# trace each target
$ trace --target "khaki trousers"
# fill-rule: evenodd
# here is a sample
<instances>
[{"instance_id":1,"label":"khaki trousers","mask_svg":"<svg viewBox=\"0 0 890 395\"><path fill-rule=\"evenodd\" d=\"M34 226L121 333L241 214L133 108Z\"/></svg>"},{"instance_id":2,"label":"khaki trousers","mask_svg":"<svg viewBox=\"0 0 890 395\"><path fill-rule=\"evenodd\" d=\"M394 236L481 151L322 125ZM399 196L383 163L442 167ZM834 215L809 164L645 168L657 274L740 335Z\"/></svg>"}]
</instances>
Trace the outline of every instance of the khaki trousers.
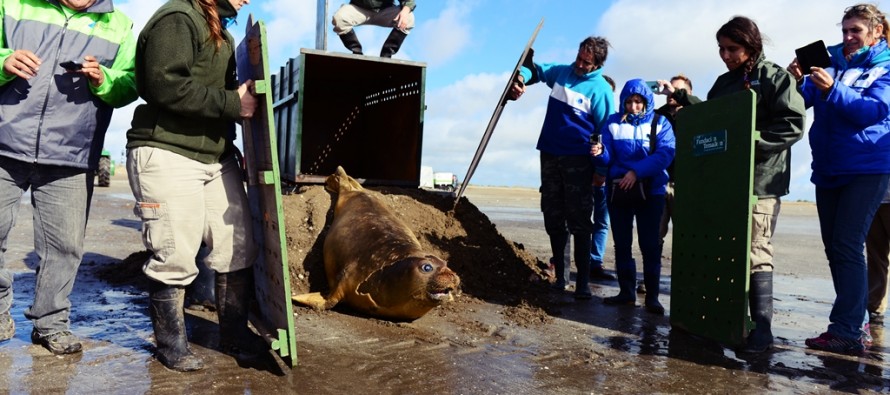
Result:
<instances>
[{"instance_id":1,"label":"khaki trousers","mask_svg":"<svg viewBox=\"0 0 890 395\"><path fill-rule=\"evenodd\" d=\"M773 247L771 243L771 239L776 227L781 204L780 198L759 198L754 206L752 216L752 234L750 254L750 272L764 271L769 272L773 271Z\"/></svg>"},{"instance_id":2,"label":"khaki trousers","mask_svg":"<svg viewBox=\"0 0 890 395\"><path fill-rule=\"evenodd\" d=\"M394 6L381 9L379 12L362 8L346 3L341 6L332 18L333 30L337 35L342 35L349 32L353 27L367 24L391 28L393 27L393 20L398 15L401 10L401 6ZM408 34L410 30L414 28L414 13L410 12L407 16L407 28L402 32Z\"/></svg>"},{"instance_id":3,"label":"khaki trousers","mask_svg":"<svg viewBox=\"0 0 890 395\"><path fill-rule=\"evenodd\" d=\"M215 164L205 164L159 148L140 147L127 151L127 169L130 186L136 199L134 213L143 220L143 243L153 254L142 269L148 277L168 285L189 285L198 274L195 259L203 241L206 245L208 253L203 262L217 273L227 273L250 267L258 255L252 232L252 222L241 170L234 156Z\"/></svg>"}]
</instances>

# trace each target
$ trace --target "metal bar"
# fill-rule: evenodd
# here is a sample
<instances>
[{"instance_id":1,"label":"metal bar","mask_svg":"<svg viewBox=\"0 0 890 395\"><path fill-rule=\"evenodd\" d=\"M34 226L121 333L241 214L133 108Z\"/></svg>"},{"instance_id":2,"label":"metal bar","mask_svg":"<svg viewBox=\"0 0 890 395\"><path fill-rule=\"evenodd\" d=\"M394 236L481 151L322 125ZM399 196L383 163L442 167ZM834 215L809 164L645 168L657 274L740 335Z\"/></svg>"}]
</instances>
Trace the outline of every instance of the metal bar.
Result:
<instances>
[{"instance_id":1,"label":"metal bar","mask_svg":"<svg viewBox=\"0 0 890 395\"><path fill-rule=\"evenodd\" d=\"M518 73L528 54L530 49L534 42L538 33L543 25L544 19L542 18L525 47L502 93L492 116L464 178L457 193L452 211L455 209L466 187L471 179L489 141L507 101L507 95Z\"/></svg>"},{"instance_id":2,"label":"metal bar","mask_svg":"<svg viewBox=\"0 0 890 395\"><path fill-rule=\"evenodd\" d=\"M321 50L327 50L327 33L326 26L328 19L327 11L328 1L326 0L317 0L317 7L316 30L316 39L315 48Z\"/></svg>"}]
</instances>

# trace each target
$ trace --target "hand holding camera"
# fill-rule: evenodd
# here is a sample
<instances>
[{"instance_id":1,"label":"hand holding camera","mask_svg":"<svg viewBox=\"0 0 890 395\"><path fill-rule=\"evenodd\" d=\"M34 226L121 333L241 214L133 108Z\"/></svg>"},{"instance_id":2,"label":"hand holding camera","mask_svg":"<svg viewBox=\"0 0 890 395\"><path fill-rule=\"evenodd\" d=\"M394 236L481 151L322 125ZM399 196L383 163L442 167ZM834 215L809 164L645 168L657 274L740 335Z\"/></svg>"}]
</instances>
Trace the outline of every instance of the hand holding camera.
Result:
<instances>
[{"instance_id":1,"label":"hand holding camera","mask_svg":"<svg viewBox=\"0 0 890 395\"><path fill-rule=\"evenodd\" d=\"M591 145L590 152L591 156L598 156L602 154L603 150L602 139L602 135L598 133L595 133L590 135L589 144Z\"/></svg>"}]
</instances>

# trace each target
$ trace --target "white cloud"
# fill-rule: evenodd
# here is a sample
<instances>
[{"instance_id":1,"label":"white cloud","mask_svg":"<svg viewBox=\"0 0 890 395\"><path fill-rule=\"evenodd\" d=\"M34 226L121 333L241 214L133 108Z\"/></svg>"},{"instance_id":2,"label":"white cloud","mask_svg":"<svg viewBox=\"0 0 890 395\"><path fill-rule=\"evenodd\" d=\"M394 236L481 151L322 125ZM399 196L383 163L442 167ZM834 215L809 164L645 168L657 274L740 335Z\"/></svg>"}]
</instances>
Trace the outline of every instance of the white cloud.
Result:
<instances>
[{"instance_id":1,"label":"white cloud","mask_svg":"<svg viewBox=\"0 0 890 395\"><path fill-rule=\"evenodd\" d=\"M504 90L509 74L494 74L469 75L451 85L427 93L427 110L425 118L423 162L437 170L453 172L463 179ZM546 88L530 89L520 101L508 102L486 148L471 182L478 185L499 185L534 186L539 183L538 154L534 149L546 109L539 104L546 103L549 92Z\"/></svg>"},{"instance_id":2,"label":"white cloud","mask_svg":"<svg viewBox=\"0 0 890 395\"><path fill-rule=\"evenodd\" d=\"M713 81L726 70L718 55L715 34L721 25L737 14L753 18L768 39L765 48L767 58L784 67L794 58L794 49L819 39L830 45L841 41L839 22L849 2L817 0L804 4L797 1L773 0L755 0L743 2L704 1L667 2L655 0L618 0L600 17L599 24L590 34L606 36L612 44L604 72L618 81L619 90L625 81L632 78L665 79L682 72L693 80L696 94L704 98ZM537 155L533 148L542 121L530 118L528 114L543 114L546 98L533 99L529 96L522 99L522 105L534 100L537 108L520 111L505 111L499 125L472 182L477 184L535 186L539 185ZM809 181L810 151L806 137L792 149L792 182L790 200L814 200L813 186ZM537 48L536 59L545 61L572 62L576 48ZM467 97L466 114L474 114L481 93L475 92L472 97ZM525 141L525 149L515 149L513 136ZM428 119L438 119L437 109L431 107L427 114ZM438 131L428 127L426 137ZM547 89L532 86L529 92ZM503 88L493 83L491 89L498 90ZM456 87L465 84L463 80L451 86ZM453 160L452 164L469 162Z\"/></svg>"},{"instance_id":3,"label":"white cloud","mask_svg":"<svg viewBox=\"0 0 890 395\"><path fill-rule=\"evenodd\" d=\"M270 58L273 73L290 58L299 56L300 48L315 48L316 34L317 0L269 0L261 2L252 2L250 6L259 7L273 18L263 21L266 27ZM333 44L340 44L329 40L338 40L331 31L330 16L340 5L334 1L329 1L328 14L324 27L328 35L329 46ZM241 11L250 11L247 7ZM247 19L239 17L245 21Z\"/></svg>"},{"instance_id":4,"label":"white cloud","mask_svg":"<svg viewBox=\"0 0 890 395\"><path fill-rule=\"evenodd\" d=\"M794 49L820 39L828 45L840 42L842 38L839 25L844 9L853 3L834 0L815 0L804 4L797 1L775 0L753 0L742 2L703 1L665 2L653 0L622 0L615 3L603 16L598 33L608 37L613 46L606 69L621 84L628 79L638 77L646 79L666 79L678 73L683 73L693 80L695 93L704 99L715 78L727 70L718 56L715 34L721 25L736 15L746 16L754 20L766 38L764 52L768 60L784 67L794 58ZM809 181L811 156L807 136L792 147L792 180L788 200L815 200L814 189ZM635 24L630 30L626 23L628 14L636 19L656 22ZM812 114L809 110L806 129L808 132Z\"/></svg>"},{"instance_id":5,"label":"white cloud","mask_svg":"<svg viewBox=\"0 0 890 395\"><path fill-rule=\"evenodd\" d=\"M418 45L413 45L418 51L420 57L432 67L438 67L453 59L470 43L470 39L472 27L468 17L472 10L473 2L449 0L440 14L434 18L419 22L417 27L412 32L412 39L416 41Z\"/></svg>"},{"instance_id":6,"label":"white cloud","mask_svg":"<svg viewBox=\"0 0 890 395\"><path fill-rule=\"evenodd\" d=\"M804 3L786 0L753 0L742 2L710 0L667 2L655 0L617 0L581 34L604 35L612 44L605 71L621 85L630 78L657 79L683 73L693 80L696 94L704 97L717 76L726 71L718 55L715 37L716 29L736 14L753 18L769 40L765 48L766 57L783 67L793 58L793 49L821 38L829 44L841 41L839 21L850 1L816 0ZM423 162L439 170L451 171L463 178L507 80L507 69L513 62L512 53L506 58L503 73L459 75L450 85L426 92ZM534 149L546 109L548 89L541 85L531 87L522 100L507 105L473 179L473 184L539 186L538 152ZM472 35L484 32L490 19L473 11L483 6L468 0L447 0L439 14L419 18L416 27L396 57L403 59L416 59L427 63L430 82L444 65L477 61L464 56L469 48L486 40L471 40ZM250 4L246 10L257 7L271 17L266 21L273 74L287 58L299 56L299 47L315 48L316 0L268 0ZM792 182L790 200L813 199L813 189L809 181L810 149L805 138L792 149ZM570 63L574 58L578 42L566 37L563 44L542 46L542 39L535 48L537 61ZM130 1L118 3L140 28L162 1L158 0ZM357 32L368 54L375 55L390 31L374 26L357 28ZM111 151L116 156L123 147L123 132L128 128L132 110L117 110L108 138L110 146L120 139L120 148ZM346 52L331 30L329 19L343 1L330 1L324 28L328 35L328 50ZM561 32L566 28L550 24L544 26L545 31Z\"/></svg>"}]
</instances>

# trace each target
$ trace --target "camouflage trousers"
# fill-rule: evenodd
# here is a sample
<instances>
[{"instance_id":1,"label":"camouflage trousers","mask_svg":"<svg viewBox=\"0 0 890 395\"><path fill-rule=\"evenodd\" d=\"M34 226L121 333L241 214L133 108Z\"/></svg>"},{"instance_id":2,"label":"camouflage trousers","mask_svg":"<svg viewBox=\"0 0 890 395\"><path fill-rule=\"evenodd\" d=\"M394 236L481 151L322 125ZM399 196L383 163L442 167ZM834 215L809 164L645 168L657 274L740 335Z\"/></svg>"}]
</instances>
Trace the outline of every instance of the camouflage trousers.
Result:
<instances>
[{"instance_id":1,"label":"camouflage trousers","mask_svg":"<svg viewBox=\"0 0 890 395\"><path fill-rule=\"evenodd\" d=\"M592 180L594 169L589 156L557 156L541 152L541 209L544 217L545 229L549 235L570 233L574 235L592 233L593 225L591 218L593 207L593 197Z\"/></svg>"},{"instance_id":2,"label":"camouflage trousers","mask_svg":"<svg viewBox=\"0 0 890 395\"><path fill-rule=\"evenodd\" d=\"M589 156L557 156L541 152L541 209L544 216L546 230L550 235L551 231L562 232L567 231L572 234L583 233L591 233L593 228L591 217L593 208L593 196L592 181L594 169Z\"/></svg>"},{"instance_id":3,"label":"camouflage trousers","mask_svg":"<svg viewBox=\"0 0 890 395\"><path fill-rule=\"evenodd\" d=\"M542 152L540 157L541 165L541 208L544 219L545 229L549 237L556 271L556 287L564 287L568 282L568 262L564 260L569 234L573 235L575 264L578 270L576 293L583 294L591 293L588 287L590 243L593 226L592 218L593 204L593 189L592 185L594 169L589 156L556 156Z\"/></svg>"}]
</instances>

